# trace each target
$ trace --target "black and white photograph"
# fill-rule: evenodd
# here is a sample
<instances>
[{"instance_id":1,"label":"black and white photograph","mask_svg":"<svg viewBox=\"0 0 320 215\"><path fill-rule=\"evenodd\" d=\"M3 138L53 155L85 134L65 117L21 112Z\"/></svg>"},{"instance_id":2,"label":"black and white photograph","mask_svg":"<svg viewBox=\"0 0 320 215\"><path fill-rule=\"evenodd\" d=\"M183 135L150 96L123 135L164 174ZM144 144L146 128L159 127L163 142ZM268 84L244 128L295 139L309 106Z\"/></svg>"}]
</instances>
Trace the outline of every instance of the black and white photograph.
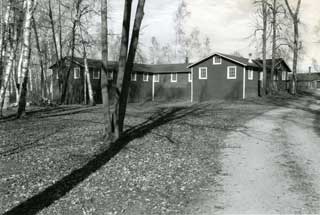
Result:
<instances>
[{"instance_id":1,"label":"black and white photograph","mask_svg":"<svg viewBox=\"0 0 320 215\"><path fill-rule=\"evenodd\" d=\"M0 214L9 215L191 215L242 214L267 215L282 214L320 214L320 1L316 0L0 0Z\"/></svg>"}]
</instances>

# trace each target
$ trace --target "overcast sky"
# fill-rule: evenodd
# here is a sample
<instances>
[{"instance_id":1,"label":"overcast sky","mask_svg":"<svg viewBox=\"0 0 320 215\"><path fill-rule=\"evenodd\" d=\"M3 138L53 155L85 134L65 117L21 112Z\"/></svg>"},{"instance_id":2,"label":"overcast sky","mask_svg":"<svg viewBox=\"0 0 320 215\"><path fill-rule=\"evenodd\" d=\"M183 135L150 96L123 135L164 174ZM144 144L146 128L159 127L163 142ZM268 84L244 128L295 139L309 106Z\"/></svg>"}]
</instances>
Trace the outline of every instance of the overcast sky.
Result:
<instances>
[{"instance_id":1,"label":"overcast sky","mask_svg":"<svg viewBox=\"0 0 320 215\"><path fill-rule=\"evenodd\" d=\"M254 9L251 0L186 0L191 15L188 19L187 24L187 31L191 31L192 28L197 27L200 31L202 35L207 35L211 40L213 51L225 53L231 53L238 50L243 56L248 56L248 53L255 53L254 45L250 47L250 40L246 38L254 32ZM173 43L174 39L174 29L173 18L178 5L181 0L146 0L145 17L143 23L144 28L141 40L148 48L152 36L155 36L160 42L163 45L167 43ZM302 34L306 51L304 59L300 66L306 69L311 62L311 58L315 58L320 64L320 44L314 43L317 40L315 32L315 27L320 21L319 11L320 11L320 0L302 0L301 13L301 20L303 24L300 29ZM120 32L121 26L123 6L124 1L114 0L110 0L111 8L111 26L114 31ZM297 0L292 0L293 6Z\"/></svg>"}]
</instances>

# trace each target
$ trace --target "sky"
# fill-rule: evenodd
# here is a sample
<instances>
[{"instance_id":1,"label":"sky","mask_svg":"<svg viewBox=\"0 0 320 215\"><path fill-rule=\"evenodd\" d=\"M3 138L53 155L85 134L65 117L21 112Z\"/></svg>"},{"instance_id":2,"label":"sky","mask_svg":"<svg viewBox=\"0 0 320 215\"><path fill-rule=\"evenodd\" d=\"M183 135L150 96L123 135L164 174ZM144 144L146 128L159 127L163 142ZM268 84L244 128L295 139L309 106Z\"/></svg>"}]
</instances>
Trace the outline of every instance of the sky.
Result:
<instances>
[{"instance_id":1,"label":"sky","mask_svg":"<svg viewBox=\"0 0 320 215\"><path fill-rule=\"evenodd\" d=\"M186 0L190 14L187 20L186 27L188 33L194 28L198 28L203 36L207 36L211 39L211 43L213 52L230 53L236 51L240 52L243 56L248 56L249 53L256 53L256 47L250 43L249 36L253 34L255 27L255 20L254 16L255 10L251 0ZM162 45L174 43L175 34L174 23L174 15L181 0L146 0L145 11L141 41L147 49L150 44L151 39L154 35ZM320 0L302 0L301 11L301 25L300 29L305 49L304 57L299 66L301 71L307 71L312 62L312 58L316 59L320 65L320 43L314 43L320 39L320 34L317 39L315 28L320 22L320 15L319 17L320 4ZM121 33L121 28L123 5L124 0L110 0L111 8L110 13L111 18L110 25L114 32ZM294 7L297 0L290 0ZM134 8L136 8L136 1L134 1Z\"/></svg>"}]
</instances>

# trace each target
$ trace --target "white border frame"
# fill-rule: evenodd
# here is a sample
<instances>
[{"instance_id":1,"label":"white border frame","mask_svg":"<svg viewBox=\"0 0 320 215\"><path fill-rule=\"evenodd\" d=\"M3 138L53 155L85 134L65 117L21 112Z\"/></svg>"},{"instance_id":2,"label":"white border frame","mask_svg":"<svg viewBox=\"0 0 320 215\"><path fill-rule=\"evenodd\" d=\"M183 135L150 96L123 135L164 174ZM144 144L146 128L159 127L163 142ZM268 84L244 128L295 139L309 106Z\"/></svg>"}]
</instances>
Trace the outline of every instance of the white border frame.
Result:
<instances>
[{"instance_id":1,"label":"white border frame","mask_svg":"<svg viewBox=\"0 0 320 215\"><path fill-rule=\"evenodd\" d=\"M137 81L137 74L138 73L135 72L131 73L131 81Z\"/></svg>"},{"instance_id":2,"label":"white border frame","mask_svg":"<svg viewBox=\"0 0 320 215\"><path fill-rule=\"evenodd\" d=\"M93 70L93 76L92 74L93 77L92 78L96 80L99 80L100 78L100 71L98 70ZM99 76L95 76L95 73L99 74L97 75Z\"/></svg>"},{"instance_id":3,"label":"white border frame","mask_svg":"<svg viewBox=\"0 0 320 215\"><path fill-rule=\"evenodd\" d=\"M206 67L199 67L199 80L207 80L208 78L208 68ZM204 69L205 69L206 75L207 76L203 77L201 75L201 70Z\"/></svg>"},{"instance_id":4,"label":"white border frame","mask_svg":"<svg viewBox=\"0 0 320 215\"><path fill-rule=\"evenodd\" d=\"M80 75L81 77L80 72L80 68L78 67L74 67L73 70L74 75L74 79L80 79ZM78 72L79 76L76 75Z\"/></svg>"},{"instance_id":5,"label":"white border frame","mask_svg":"<svg viewBox=\"0 0 320 215\"><path fill-rule=\"evenodd\" d=\"M221 65L222 63L222 57L218 55L216 55L212 57L213 61L213 65ZM218 57L220 60L220 62L218 63L215 62L215 59Z\"/></svg>"},{"instance_id":6,"label":"white border frame","mask_svg":"<svg viewBox=\"0 0 320 215\"><path fill-rule=\"evenodd\" d=\"M250 69L247 71L248 73L247 72L248 80L254 80L254 71L251 69Z\"/></svg>"},{"instance_id":7,"label":"white border frame","mask_svg":"<svg viewBox=\"0 0 320 215\"><path fill-rule=\"evenodd\" d=\"M192 81L193 76L192 78L192 73L188 73L188 81L190 84L193 80Z\"/></svg>"},{"instance_id":8,"label":"white border frame","mask_svg":"<svg viewBox=\"0 0 320 215\"><path fill-rule=\"evenodd\" d=\"M171 81L172 83L176 83L178 80L178 74L176 73L171 73ZM175 76L175 81L173 78L174 74Z\"/></svg>"},{"instance_id":9,"label":"white border frame","mask_svg":"<svg viewBox=\"0 0 320 215\"><path fill-rule=\"evenodd\" d=\"M232 80L238 79L237 78L237 66L228 66L227 69L227 79ZM230 69L231 69L234 68L235 70L235 77L230 77Z\"/></svg>"},{"instance_id":10,"label":"white border frame","mask_svg":"<svg viewBox=\"0 0 320 215\"><path fill-rule=\"evenodd\" d=\"M149 80L149 74L147 73L143 73L143 82L148 82ZM146 77L146 78L145 79L145 77Z\"/></svg>"}]
</instances>

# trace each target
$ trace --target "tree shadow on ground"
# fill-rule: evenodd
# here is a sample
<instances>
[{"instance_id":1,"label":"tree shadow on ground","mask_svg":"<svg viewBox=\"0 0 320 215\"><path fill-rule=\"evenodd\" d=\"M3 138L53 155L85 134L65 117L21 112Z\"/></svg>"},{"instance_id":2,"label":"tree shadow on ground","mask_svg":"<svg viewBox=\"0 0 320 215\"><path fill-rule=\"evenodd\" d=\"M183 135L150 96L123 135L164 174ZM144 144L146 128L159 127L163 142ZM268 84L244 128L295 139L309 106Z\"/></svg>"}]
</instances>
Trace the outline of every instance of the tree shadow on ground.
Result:
<instances>
[{"instance_id":1,"label":"tree shadow on ground","mask_svg":"<svg viewBox=\"0 0 320 215\"><path fill-rule=\"evenodd\" d=\"M142 137L150 132L154 129L169 122L180 119L187 115L193 114L196 115L200 115L206 112L206 105L195 105L187 108L183 107L161 108L150 117L143 123L125 131L124 135L118 140L105 149L103 149L92 159L79 169L74 170L69 174L58 181L41 192L28 199L5 213L7 215L18 214L31 215L39 212L64 196L71 190L85 179L98 170L117 154L132 140Z\"/></svg>"},{"instance_id":2,"label":"tree shadow on ground","mask_svg":"<svg viewBox=\"0 0 320 215\"><path fill-rule=\"evenodd\" d=\"M47 117L61 116L66 115L81 113L87 111L88 111L88 107L82 106L60 106L56 107L51 107L41 108L33 110L27 111L26 114L25 118L34 117L38 117L42 118ZM0 117L0 123L3 123L8 121L12 121L17 119L17 117L16 113L13 113L6 116Z\"/></svg>"}]
</instances>

